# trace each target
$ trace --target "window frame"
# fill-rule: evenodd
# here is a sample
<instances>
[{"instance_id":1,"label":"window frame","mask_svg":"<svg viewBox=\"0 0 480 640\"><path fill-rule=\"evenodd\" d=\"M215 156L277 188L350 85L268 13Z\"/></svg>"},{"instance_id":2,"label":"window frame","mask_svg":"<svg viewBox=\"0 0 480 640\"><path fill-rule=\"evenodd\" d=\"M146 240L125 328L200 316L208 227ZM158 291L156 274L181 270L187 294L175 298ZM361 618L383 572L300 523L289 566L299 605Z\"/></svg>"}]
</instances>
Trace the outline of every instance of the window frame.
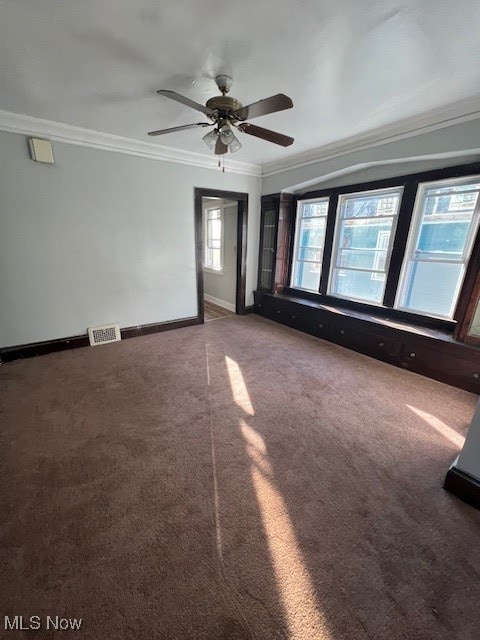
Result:
<instances>
[{"instance_id":1,"label":"window frame","mask_svg":"<svg viewBox=\"0 0 480 640\"><path fill-rule=\"evenodd\" d=\"M461 259L453 260L438 259L420 260L414 260L415 247L418 241L425 203L426 192L437 184L439 189L465 184L474 181L480 183L480 173L474 173L466 176L432 180L418 183L414 203L408 237L403 256L402 264L396 290L393 309L403 312L412 313L430 318L435 318L448 321L454 319L459 302L469 264L472 258L475 241L480 229L480 193L475 207L472 214L472 220L477 220L470 224ZM463 268L455 292L451 317L443 315L430 313L416 309L401 306L400 301L404 294L403 288L406 284L407 276L409 272L409 266L410 262L422 262L446 264L461 264ZM466 195L462 192L457 195Z\"/></svg>"},{"instance_id":2,"label":"window frame","mask_svg":"<svg viewBox=\"0 0 480 640\"><path fill-rule=\"evenodd\" d=\"M211 203L206 204L203 209L204 219L203 223L204 229L203 263L202 267L204 272L219 275L224 275L224 234L225 230L224 223L224 203L223 201L217 204ZM208 246L209 242L208 225L209 220L208 217L208 212L220 210L220 224L221 228L220 241L220 267L218 268L213 267L206 264L207 254L207 250L212 248Z\"/></svg>"},{"instance_id":3,"label":"window frame","mask_svg":"<svg viewBox=\"0 0 480 640\"><path fill-rule=\"evenodd\" d=\"M363 303L377 307L384 306L384 302L390 266L401 207L404 193L404 188L402 184L397 186L378 189L363 190L352 192L346 192L339 195L335 215L335 227L333 239L327 288L327 295L341 300L345 300ZM384 285L381 302L370 301L363 298L357 298L350 296L342 296L336 293L331 292L333 276L335 269L341 269L353 271L361 271L375 273L373 270L363 269L357 269L349 267L339 267L336 263L339 250L338 243L340 234L341 222L346 218L341 218L343 202L349 198L357 196L364 196L380 194L387 194L391 192L399 193L399 197L396 215L382 216L366 216L362 219L372 219L376 218L381 219L392 219L392 224L387 251Z\"/></svg>"},{"instance_id":4,"label":"window frame","mask_svg":"<svg viewBox=\"0 0 480 640\"><path fill-rule=\"evenodd\" d=\"M300 262L302 263L319 264L319 283L316 292L318 292L322 277L324 253L327 235L327 228L330 204L330 198L327 196L317 198L299 199L296 201L295 224L293 238L293 246L289 281L289 285L297 290L311 293L315 290L297 286L293 287L293 283L296 275L296 265ZM305 217L299 214L304 205L314 203L319 203L322 202L327 202L327 212L325 216L325 230L323 246L321 249L321 257L320 261L302 260L298 258L300 246L300 238L299 233L301 222ZM324 216L312 216L311 218L320 217Z\"/></svg>"},{"instance_id":5,"label":"window frame","mask_svg":"<svg viewBox=\"0 0 480 640\"><path fill-rule=\"evenodd\" d=\"M456 336L466 313L476 276L480 271L480 226L476 236L453 318L449 320L397 309L394 306L415 204L418 185L425 182L437 182L460 178L470 179L480 174L480 161L472 163L452 166L396 176L373 181L346 184L307 191L295 195L291 204L290 223L290 251L285 258L287 277L283 290L283 294L316 303L343 308L347 314L357 312L371 314L371 318L382 317L409 323L413 326L423 327L450 332ZM329 278L338 199L343 194L399 187L404 189L397 220L397 226L389 270L387 274L383 305L377 305L367 302L337 297L327 294L327 286ZM296 221L295 211L298 200L319 199L326 197L330 198L319 292L308 291L292 287L293 254L294 236ZM261 198L274 198L275 194Z\"/></svg>"}]
</instances>

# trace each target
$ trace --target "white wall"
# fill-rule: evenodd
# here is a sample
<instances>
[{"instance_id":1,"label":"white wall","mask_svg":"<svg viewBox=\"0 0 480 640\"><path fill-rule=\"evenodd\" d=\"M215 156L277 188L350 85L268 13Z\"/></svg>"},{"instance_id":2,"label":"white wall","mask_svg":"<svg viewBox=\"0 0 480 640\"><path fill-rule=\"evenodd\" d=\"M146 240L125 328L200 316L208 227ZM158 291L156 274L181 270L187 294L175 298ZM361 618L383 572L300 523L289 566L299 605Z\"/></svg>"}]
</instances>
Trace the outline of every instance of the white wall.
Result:
<instances>
[{"instance_id":1,"label":"white wall","mask_svg":"<svg viewBox=\"0 0 480 640\"><path fill-rule=\"evenodd\" d=\"M88 326L116 321L123 327L166 321L195 316L197 311L194 240L194 187L246 192L249 196L246 305L252 304L256 281L258 249L260 178L150 159L67 144L54 143L55 165L44 165L30 161L26 137L0 131L0 347L84 334Z\"/></svg>"},{"instance_id":2,"label":"white wall","mask_svg":"<svg viewBox=\"0 0 480 640\"><path fill-rule=\"evenodd\" d=\"M235 306L236 299L237 239L237 227L238 207L236 203L226 203L224 207L224 232L223 243L224 247L223 258L223 268L221 272L203 271L204 282L204 292L206 296L212 297Z\"/></svg>"}]
</instances>

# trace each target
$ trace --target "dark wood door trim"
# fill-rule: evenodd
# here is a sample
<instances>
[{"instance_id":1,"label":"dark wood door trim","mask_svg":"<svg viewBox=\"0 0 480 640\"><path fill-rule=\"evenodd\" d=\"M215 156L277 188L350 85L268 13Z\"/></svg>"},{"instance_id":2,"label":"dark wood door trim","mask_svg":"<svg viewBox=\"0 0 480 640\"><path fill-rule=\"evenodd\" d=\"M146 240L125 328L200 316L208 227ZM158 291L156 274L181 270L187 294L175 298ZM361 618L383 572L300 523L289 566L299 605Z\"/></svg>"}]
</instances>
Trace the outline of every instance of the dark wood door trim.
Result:
<instances>
[{"instance_id":1,"label":"dark wood door trim","mask_svg":"<svg viewBox=\"0 0 480 640\"><path fill-rule=\"evenodd\" d=\"M236 289L236 314L243 315L248 312L245 301L246 293L246 264L248 220L248 193L242 193L211 189L195 188L195 239L198 316L199 322L204 322L204 291L202 258L203 246L202 203L202 198L215 197L237 201L238 205L237 232L237 266Z\"/></svg>"}]
</instances>

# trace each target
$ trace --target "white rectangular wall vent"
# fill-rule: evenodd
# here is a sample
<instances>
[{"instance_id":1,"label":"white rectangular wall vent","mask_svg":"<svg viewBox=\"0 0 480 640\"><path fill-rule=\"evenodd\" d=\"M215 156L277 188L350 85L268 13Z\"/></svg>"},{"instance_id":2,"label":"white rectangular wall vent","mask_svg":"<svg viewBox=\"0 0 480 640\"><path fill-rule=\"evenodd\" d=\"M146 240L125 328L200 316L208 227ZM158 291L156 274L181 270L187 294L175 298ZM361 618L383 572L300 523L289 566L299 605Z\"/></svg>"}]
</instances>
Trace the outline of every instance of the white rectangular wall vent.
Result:
<instances>
[{"instance_id":1,"label":"white rectangular wall vent","mask_svg":"<svg viewBox=\"0 0 480 640\"><path fill-rule=\"evenodd\" d=\"M92 346L109 343L121 340L120 328L118 324L113 324L109 325L105 325L88 328L88 334L91 347Z\"/></svg>"}]
</instances>

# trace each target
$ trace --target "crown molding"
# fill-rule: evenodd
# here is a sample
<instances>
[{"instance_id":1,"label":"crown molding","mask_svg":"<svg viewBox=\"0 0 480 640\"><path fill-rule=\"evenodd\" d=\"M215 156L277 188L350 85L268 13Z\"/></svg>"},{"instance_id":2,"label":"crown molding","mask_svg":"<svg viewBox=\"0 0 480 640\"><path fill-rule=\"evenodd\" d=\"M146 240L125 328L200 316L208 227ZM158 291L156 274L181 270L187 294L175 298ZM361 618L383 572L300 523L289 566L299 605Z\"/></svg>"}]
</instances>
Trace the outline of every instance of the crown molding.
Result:
<instances>
[{"instance_id":1,"label":"crown molding","mask_svg":"<svg viewBox=\"0 0 480 640\"><path fill-rule=\"evenodd\" d=\"M0 130L31 136L47 137L51 140L59 142L157 160L210 169L218 170L218 158L210 155L191 152L139 140L123 137L66 124L0 110ZM258 177L262 176L261 166L255 164L238 162L225 159L225 168L228 172Z\"/></svg>"},{"instance_id":2,"label":"crown molding","mask_svg":"<svg viewBox=\"0 0 480 640\"><path fill-rule=\"evenodd\" d=\"M480 95L476 95L439 108L361 133L324 146L276 161L263 164L246 163L225 159L225 168L228 172L257 177L268 177L282 172L299 168L384 144L397 141L471 120L480 118ZM66 124L0 110L0 130L26 135L35 135L45 137L58 142L180 164L218 170L218 158L210 155L186 151L145 141L128 138Z\"/></svg>"},{"instance_id":3,"label":"crown molding","mask_svg":"<svg viewBox=\"0 0 480 640\"><path fill-rule=\"evenodd\" d=\"M262 165L263 178L286 171L299 168L345 155L357 151L397 141L471 120L480 118L480 94L432 110L428 112L400 120L396 122L382 126L364 133L354 135L336 142L286 158L280 161L273 161Z\"/></svg>"}]
</instances>

